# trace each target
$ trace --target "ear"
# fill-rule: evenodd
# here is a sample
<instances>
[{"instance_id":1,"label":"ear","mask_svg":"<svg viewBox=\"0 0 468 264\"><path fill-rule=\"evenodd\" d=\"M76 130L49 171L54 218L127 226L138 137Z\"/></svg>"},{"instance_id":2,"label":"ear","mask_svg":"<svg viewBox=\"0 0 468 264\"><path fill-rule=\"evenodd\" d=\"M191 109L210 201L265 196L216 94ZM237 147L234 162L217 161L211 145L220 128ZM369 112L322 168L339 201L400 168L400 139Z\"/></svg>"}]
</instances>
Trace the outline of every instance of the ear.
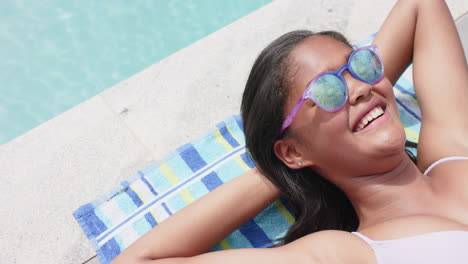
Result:
<instances>
[{"instance_id":1,"label":"ear","mask_svg":"<svg viewBox=\"0 0 468 264\"><path fill-rule=\"evenodd\" d=\"M276 156L287 166L292 169L300 169L305 167L309 167L314 165L314 163L306 158L302 153L301 149L297 147L297 143L294 139L286 138L278 140L274 143L274 151Z\"/></svg>"}]
</instances>

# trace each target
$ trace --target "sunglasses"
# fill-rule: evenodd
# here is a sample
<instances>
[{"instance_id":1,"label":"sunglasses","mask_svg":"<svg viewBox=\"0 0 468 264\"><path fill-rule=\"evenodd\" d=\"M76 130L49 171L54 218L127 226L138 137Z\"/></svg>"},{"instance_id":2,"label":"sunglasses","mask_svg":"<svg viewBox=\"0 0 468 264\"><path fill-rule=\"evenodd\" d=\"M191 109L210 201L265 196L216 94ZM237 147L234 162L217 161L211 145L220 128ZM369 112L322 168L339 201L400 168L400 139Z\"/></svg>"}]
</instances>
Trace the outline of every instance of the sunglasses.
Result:
<instances>
[{"instance_id":1,"label":"sunglasses","mask_svg":"<svg viewBox=\"0 0 468 264\"><path fill-rule=\"evenodd\" d=\"M283 123L280 131L280 135L291 125L295 117L306 100L310 99L321 108L329 112L336 112L342 109L348 100L348 88L345 80L342 75L343 70L348 70L352 77L365 83L372 84L377 83L383 79L384 73L383 64L381 59L377 52L377 45L372 45L355 49L348 58L348 62L336 71L328 71L320 73L312 80L303 94L286 117Z\"/></svg>"}]
</instances>

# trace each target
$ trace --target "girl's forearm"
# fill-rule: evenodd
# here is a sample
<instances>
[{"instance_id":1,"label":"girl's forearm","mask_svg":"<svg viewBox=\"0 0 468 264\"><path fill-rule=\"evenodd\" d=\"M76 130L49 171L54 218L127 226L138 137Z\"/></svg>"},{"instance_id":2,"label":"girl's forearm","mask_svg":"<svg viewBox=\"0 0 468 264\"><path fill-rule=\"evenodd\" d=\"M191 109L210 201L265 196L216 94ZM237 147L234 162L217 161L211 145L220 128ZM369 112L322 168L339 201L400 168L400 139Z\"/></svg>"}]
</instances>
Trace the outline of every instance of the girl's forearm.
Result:
<instances>
[{"instance_id":1,"label":"girl's forearm","mask_svg":"<svg viewBox=\"0 0 468 264\"><path fill-rule=\"evenodd\" d=\"M172 257L183 257L192 256L206 252L241 225L251 219L279 197L280 193L273 185L259 174L256 169L254 169L222 185L175 214L154 228L119 255L113 263L130 263L135 260L158 259Z\"/></svg>"},{"instance_id":2,"label":"girl's forearm","mask_svg":"<svg viewBox=\"0 0 468 264\"><path fill-rule=\"evenodd\" d=\"M463 58L463 49L459 47L451 47L454 45L461 46L453 20L447 7L444 0L398 0L383 24L375 38L374 43L378 45L380 54L384 64L386 77L394 84L408 66L413 60L414 56L426 56L431 52L430 48L421 49L416 47L430 44L436 49L448 49L452 48L453 52L447 54L454 57ZM431 72L425 67L420 67L426 72ZM419 80L414 80L415 84ZM447 58L441 58L442 61Z\"/></svg>"}]
</instances>

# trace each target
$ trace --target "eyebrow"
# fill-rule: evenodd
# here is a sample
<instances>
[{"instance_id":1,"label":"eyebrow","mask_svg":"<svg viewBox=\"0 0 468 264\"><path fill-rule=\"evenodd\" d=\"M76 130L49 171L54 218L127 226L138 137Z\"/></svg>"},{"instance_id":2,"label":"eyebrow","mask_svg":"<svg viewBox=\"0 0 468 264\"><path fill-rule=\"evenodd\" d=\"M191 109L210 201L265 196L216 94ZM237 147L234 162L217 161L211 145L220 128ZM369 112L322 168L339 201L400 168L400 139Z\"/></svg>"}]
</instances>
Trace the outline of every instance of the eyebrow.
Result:
<instances>
[{"instance_id":1,"label":"eyebrow","mask_svg":"<svg viewBox=\"0 0 468 264\"><path fill-rule=\"evenodd\" d=\"M345 60L344 64L343 64L337 68L339 69L339 68L349 62L348 61L348 60L350 56L355 50L356 49L351 49L351 51L345 54L344 59Z\"/></svg>"},{"instance_id":2,"label":"eyebrow","mask_svg":"<svg viewBox=\"0 0 468 264\"><path fill-rule=\"evenodd\" d=\"M352 48L351 49L344 57L344 61L346 61L342 64L340 63L338 67L334 70L335 69L331 69L330 65L329 65L323 70L320 71L316 74L311 77L306 84L305 86L306 90L310 84L315 77L319 74L326 71L330 71L334 72L339 69L344 65L348 63L348 60L350 56L355 50L356 49Z\"/></svg>"}]
</instances>

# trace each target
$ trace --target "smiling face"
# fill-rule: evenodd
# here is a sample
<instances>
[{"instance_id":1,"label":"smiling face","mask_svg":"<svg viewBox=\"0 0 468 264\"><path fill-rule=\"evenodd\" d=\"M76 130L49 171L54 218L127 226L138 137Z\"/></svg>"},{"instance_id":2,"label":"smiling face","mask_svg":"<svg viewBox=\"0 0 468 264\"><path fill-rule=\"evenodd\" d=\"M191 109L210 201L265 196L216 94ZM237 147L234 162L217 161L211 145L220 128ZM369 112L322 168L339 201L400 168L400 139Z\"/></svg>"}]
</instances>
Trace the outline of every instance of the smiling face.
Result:
<instances>
[{"instance_id":1,"label":"smiling face","mask_svg":"<svg viewBox=\"0 0 468 264\"><path fill-rule=\"evenodd\" d=\"M348 103L339 112L328 112L319 107L311 100L307 100L300 110L289 128L286 136L276 142L274 147L276 155L288 166L295 169L299 167L309 166L336 184L345 176L356 176L382 173L395 168L405 154L404 147L406 138L401 124L391 83L385 78L374 85L370 85L353 78L348 71L344 71L343 76L346 81L349 91ZM289 96L284 109L284 117L291 110L314 77L324 71L335 71L345 64L353 49L345 44L330 37L317 35L308 38L298 44L291 53L290 57L292 62L290 71Z\"/></svg>"}]
</instances>

